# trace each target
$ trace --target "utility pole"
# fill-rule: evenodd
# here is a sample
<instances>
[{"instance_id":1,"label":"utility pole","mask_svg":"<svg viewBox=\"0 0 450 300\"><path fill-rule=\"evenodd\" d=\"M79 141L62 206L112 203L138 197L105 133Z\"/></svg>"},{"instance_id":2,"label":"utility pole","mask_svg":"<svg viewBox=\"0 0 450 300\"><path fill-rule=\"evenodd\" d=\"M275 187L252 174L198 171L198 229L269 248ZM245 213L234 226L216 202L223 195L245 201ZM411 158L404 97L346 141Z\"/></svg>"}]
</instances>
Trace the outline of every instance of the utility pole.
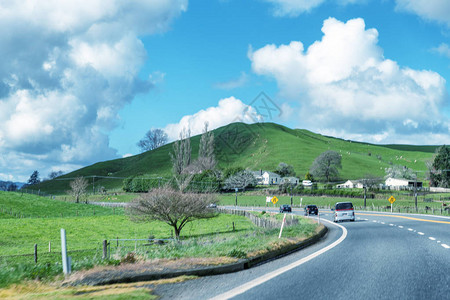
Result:
<instances>
[{"instance_id":1,"label":"utility pole","mask_svg":"<svg viewBox=\"0 0 450 300\"><path fill-rule=\"evenodd\" d=\"M235 205L237 208L237 194L238 188L235 188Z\"/></svg>"},{"instance_id":2,"label":"utility pole","mask_svg":"<svg viewBox=\"0 0 450 300\"><path fill-rule=\"evenodd\" d=\"M366 197L367 199L366 191L367 189L365 185L363 186L364 190L364 209L366 209Z\"/></svg>"},{"instance_id":3,"label":"utility pole","mask_svg":"<svg viewBox=\"0 0 450 300\"><path fill-rule=\"evenodd\" d=\"M418 211L417 196L417 171L415 174L414 190L415 202L415 206L416 212Z\"/></svg>"}]
</instances>

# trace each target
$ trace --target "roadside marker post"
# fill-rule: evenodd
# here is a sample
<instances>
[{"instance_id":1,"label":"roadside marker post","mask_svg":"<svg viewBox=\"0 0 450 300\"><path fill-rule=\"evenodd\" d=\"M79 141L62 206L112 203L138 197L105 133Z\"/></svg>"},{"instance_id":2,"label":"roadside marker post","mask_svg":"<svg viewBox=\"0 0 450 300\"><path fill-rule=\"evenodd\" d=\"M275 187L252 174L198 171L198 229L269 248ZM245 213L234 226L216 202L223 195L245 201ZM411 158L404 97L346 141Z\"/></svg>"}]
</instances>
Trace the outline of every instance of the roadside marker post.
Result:
<instances>
[{"instance_id":1,"label":"roadside marker post","mask_svg":"<svg viewBox=\"0 0 450 300\"><path fill-rule=\"evenodd\" d=\"M393 204L396 200L392 195L388 200L391 204L391 214L393 211Z\"/></svg>"},{"instance_id":2,"label":"roadside marker post","mask_svg":"<svg viewBox=\"0 0 450 300\"><path fill-rule=\"evenodd\" d=\"M66 234L65 229L61 229L61 244L62 258L63 270L64 274L69 274L71 271L71 260L68 256L67 258L67 253Z\"/></svg>"},{"instance_id":3,"label":"roadside marker post","mask_svg":"<svg viewBox=\"0 0 450 300\"><path fill-rule=\"evenodd\" d=\"M282 234L282 233L285 222L286 217L286 213L284 213L284 215L280 231L279 236L280 239Z\"/></svg>"}]
</instances>

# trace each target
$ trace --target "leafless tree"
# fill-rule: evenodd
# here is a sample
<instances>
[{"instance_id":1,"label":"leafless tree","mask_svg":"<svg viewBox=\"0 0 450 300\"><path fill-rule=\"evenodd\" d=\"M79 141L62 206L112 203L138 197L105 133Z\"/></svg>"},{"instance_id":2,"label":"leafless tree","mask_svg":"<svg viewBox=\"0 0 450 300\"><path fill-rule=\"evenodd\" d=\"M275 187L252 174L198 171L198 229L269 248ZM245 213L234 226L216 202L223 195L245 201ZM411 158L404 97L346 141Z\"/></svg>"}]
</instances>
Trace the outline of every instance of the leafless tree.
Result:
<instances>
[{"instance_id":1,"label":"leafless tree","mask_svg":"<svg viewBox=\"0 0 450 300\"><path fill-rule=\"evenodd\" d=\"M375 176L371 174L367 174L363 177L365 178L361 180L361 182L365 188L374 188L383 181L383 178Z\"/></svg>"},{"instance_id":2,"label":"leafless tree","mask_svg":"<svg viewBox=\"0 0 450 300\"><path fill-rule=\"evenodd\" d=\"M216 166L216 161L214 153L214 133L208 130L208 122L205 123L199 146L199 153L197 161L197 164L202 171L207 170L214 170Z\"/></svg>"},{"instance_id":3,"label":"leafless tree","mask_svg":"<svg viewBox=\"0 0 450 300\"><path fill-rule=\"evenodd\" d=\"M141 150L141 152L150 151L148 150L153 150L166 144L168 139L168 137L166 133L161 129L150 129L146 134L143 139L140 140L137 144Z\"/></svg>"},{"instance_id":4,"label":"leafless tree","mask_svg":"<svg viewBox=\"0 0 450 300\"><path fill-rule=\"evenodd\" d=\"M80 199L85 199L85 203L87 203L86 190L88 186L88 182L84 177L80 176L81 177L78 177L74 180L70 182L71 191L69 189L68 193L72 195L76 199L76 203L80 203Z\"/></svg>"},{"instance_id":5,"label":"leafless tree","mask_svg":"<svg viewBox=\"0 0 450 300\"><path fill-rule=\"evenodd\" d=\"M394 165L388 168L385 168L385 173L386 173L385 177L386 179L390 177L392 178L409 179L415 179L416 174L415 174L413 170L408 168L409 167L398 165Z\"/></svg>"},{"instance_id":6,"label":"leafless tree","mask_svg":"<svg viewBox=\"0 0 450 300\"><path fill-rule=\"evenodd\" d=\"M191 162L191 155L190 134L190 130L185 128L184 127L180 134L180 138L173 145L173 152L175 153L170 153L171 158L173 165L173 172L175 176L181 175L185 169Z\"/></svg>"},{"instance_id":7,"label":"leafless tree","mask_svg":"<svg viewBox=\"0 0 450 300\"><path fill-rule=\"evenodd\" d=\"M138 198L131 202L128 211L132 220L143 222L157 220L164 222L173 227L175 233L175 237L179 239L180 233L186 224L195 220L212 218L218 214L212 209L208 208L209 204L217 203L217 199L215 195L211 194L202 194L186 193L167 187L163 187L150 191L149 193L143 194Z\"/></svg>"}]
</instances>

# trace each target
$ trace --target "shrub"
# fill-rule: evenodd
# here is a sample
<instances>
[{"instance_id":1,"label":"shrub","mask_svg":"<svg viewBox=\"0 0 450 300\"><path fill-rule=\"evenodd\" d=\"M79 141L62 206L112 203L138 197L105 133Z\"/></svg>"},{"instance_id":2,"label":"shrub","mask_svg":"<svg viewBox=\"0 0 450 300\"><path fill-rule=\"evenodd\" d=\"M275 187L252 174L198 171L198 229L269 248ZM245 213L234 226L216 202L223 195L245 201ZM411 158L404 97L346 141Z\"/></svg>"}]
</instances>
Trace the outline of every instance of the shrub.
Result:
<instances>
[{"instance_id":1,"label":"shrub","mask_svg":"<svg viewBox=\"0 0 450 300\"><path fill-rule=\"evenodd\" d=\"M241 258L245 258L247 257L247 253L244 252L244 251L236 249L234 249L230 251L230 252L226 255L230 257Z\"/></svg>"}]
</instances>

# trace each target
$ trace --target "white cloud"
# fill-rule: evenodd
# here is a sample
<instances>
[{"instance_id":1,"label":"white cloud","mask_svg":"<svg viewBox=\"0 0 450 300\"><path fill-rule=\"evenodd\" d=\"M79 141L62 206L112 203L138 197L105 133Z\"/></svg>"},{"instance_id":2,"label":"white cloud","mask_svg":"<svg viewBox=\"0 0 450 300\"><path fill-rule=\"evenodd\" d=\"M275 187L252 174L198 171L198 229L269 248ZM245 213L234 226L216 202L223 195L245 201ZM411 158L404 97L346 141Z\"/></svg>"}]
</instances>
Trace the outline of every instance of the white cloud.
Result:
<instances>
[{"instance_id":1,"label":"white cloud","mask_svg":"<svg viewBox=\"0 0 450 300\"><path fill-rule=\"evenodd\" d=\"M163 129L167 133L170 140L177 140L181 131L185 128L190 130L192 136L202 133L205 122L208 122L208 128L212 130L225 125L235 122L254 123L262 120L261 116L259 116L255 109L245 104L240 100L232 97L219 100L218 106L208 108L191 115L184 116L178 123L168 125Z\"/></svg>"},{"instance_id":2,"label":"white cloud","mask_svg":"<svg viewBox=\"0 0 450 300\"><path fill-rule=\"evenodd\" d=\"M139 72L148 56L140 38L145 35L167 31L173 19L187 9L187 0L123 1L94 0L85 5L75 0L54 0L44 1L31 0L0 2L0 105L0 170L18 177L40 168L42 174L59 165L79 166L101 160L117 157L116 151L110 147L106 133L116 126L119 110L133 99L136 94L148 91L153 86L154 78L150 75L145 81L139 77ZM12 161L18 167L12 168Z\"/></svg>"},{"instance_id":3,"label":"white cloud","mask_svg":"<svg viewBox=\"0 0 450 300\"><path fill-rule=\"evenodd\" d=\"M450 49L449 45L445 43L441 43L438 47L432 49L432 51L437 53L443 56L450 58Z\"/></svg>"},{"instance_id":4,"label":"white cloud","mask_svg":"<svg viewBox=\"0 0 450 300\"><path fill-rule=\"evenodd\" d=\"M419 133L446 136L449 141L448 126L448 118L439 113L447 96L444 78L432 71L412 69L400 66L394 61L384 58L382 49L378 45L378 33L376 29L366 29L363 19L354 19L344 23L332 18L325 20L322 29L323 37L305 50L302 42L294 41L287 45L268 45L251 53L252 69L258 74L273 77L277 80L282 96L298 100L301 104L300 118L303 126L323 133L341 129L341 137L344 131L348 135L363 135L369 140L381 137L395 141L395 135L402 136ZM419 143L429 143L430 139ZM391 132L386 137L385 132Z\"/></svg>"},{"instance_id":5,"label":"white cloud","mask_svg":"<svg viewBox=\"0 0 450 300\"><path fill-rule=\"evenodd\" d=\"M336 3L343 6L351 4L365 4L370 0L332 0L334 1L326 0L263 0L266 2L272 3L274 7L273 9L273 13L275 16L282 17L286 16L291 17L295 17L301 14L310 12L315 8L327 2L331 2Z\"/></svg>"},{"instance_id":6,"label":"white cloud","mask_svg":"<svg viewBox=\"0 0 450 300\"><path fill-rule=\"evenodd\" d=\"M311 11L314 8L322 4L326 0L264 0L273 4L275 5L274 11L274 15L279 16L298 16L299 14Z\"/></svg>"},{"instance_id":7,"label":"white cloud","mask_svg":"<svg viewBox=\"0 0 450 300\"><path fill-rule=\"evenodd\" d=\"M222 82L216 83L214 85L215 88L227 90L235 89L236 88L241 87L247 83L248 81L248 76L245 72L241 72L240 78L232 80L226 82Z\"/></svg>"},{"instance_id":8,"label":"white cloud","mask_svg":"<svg viewBox=\"0 0 450 300\"><path fill-rule=\"evenodd\" d=\"M435 21L449 25L450 25L450 1L446 0L396 0L396 8L397 10L410 12L416 14L422 18L426 20Z\"/></svg>"}]
</instances>

